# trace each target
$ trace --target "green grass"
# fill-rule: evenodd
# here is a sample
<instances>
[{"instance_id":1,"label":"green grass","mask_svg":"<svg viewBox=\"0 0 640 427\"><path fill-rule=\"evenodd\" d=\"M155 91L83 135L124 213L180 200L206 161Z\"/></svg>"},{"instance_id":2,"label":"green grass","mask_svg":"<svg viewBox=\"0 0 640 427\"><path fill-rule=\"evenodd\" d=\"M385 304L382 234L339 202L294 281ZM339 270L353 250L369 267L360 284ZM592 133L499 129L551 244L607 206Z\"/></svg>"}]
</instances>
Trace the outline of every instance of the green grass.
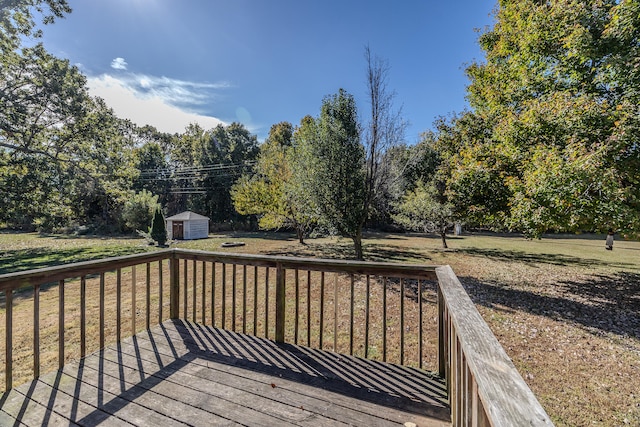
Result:
<instances>
[{"instance_id":1,"label":"green grass","mask_svg":"<svg viewBox=\"0 0 640 427\"><path fill-rule=\"evenodd\" d=\"M152 250L142 239L119 238L81 237L73 237L61 235L43 235L36 233L14 233L2 232L0 236L0 274L35 269L64 264L95 259L126 255Z\"/></svg>"}]
</instances>

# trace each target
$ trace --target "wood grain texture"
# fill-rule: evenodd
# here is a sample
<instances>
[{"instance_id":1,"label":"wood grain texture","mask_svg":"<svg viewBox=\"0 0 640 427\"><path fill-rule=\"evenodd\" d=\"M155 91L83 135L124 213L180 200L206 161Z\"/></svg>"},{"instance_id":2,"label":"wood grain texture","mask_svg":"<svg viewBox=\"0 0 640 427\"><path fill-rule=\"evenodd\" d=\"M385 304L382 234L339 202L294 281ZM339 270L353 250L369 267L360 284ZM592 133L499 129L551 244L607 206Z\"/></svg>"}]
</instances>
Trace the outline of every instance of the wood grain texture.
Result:
<instances>
[{"instance_id":1,"label":"wood grain texture","mask_svg":"<svg viewBox=\"0 0 640 427\"><path fill-rule=\"evenodd\" d=\"M447 338L452 346L448 356L450 360L450 390L454 425L469 425L473 422L482 425L482 421L485 417L491 426L549 426L553 425L549 417L521 376L508 356L478 312L470 298L449 266L437 267L440 292L448 314L444 327L449 330ZM469 390L477 390L479 402L474 405L486 413L465 414L473 405ZM475 385L469 388L469 376ZM465 417L472 422L465 424Z\"/></svg>"},{"instance_id":2,"label":"wood grain texture","mask_svg":"<svg viewBox=\"0 0 640 427\"><path fill-rule=\"evenodd\" d=\"M423 371L266 340L181 320L169 320L149 330L65 366L60 370L18 387L0 396L0 423L6 425L114 425L156 426L161 425L255 425L341 426L345 425L394 426L410 422L422 426L451 426L443 380Z\"/></svg>"}]
</instances>

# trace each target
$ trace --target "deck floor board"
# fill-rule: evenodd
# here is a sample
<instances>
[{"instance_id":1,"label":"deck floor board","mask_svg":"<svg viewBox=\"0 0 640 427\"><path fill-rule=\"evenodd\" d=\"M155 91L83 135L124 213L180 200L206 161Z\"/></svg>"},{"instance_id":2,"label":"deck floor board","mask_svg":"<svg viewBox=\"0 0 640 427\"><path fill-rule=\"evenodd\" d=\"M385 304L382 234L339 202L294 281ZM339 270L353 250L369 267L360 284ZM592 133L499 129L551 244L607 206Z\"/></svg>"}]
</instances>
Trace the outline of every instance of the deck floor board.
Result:
<instances>
[{"instance_id":1,"label":"deck floor board","mask_svg":"<svg viewBox=\"0 0 640 427\"><path fill-rule=\"evenodd\" d=\"M421 426L451 426L443 380L422 371L293 345L280 345L265 339L235 333L181 320L169 321L65 366L62 370L47 374L32 382L21 385L0 397L0 424L5 425L132 425L139 426L230 425L325 426L340 425L395 426L409 422Z\"/></svg>"}]
</instances>

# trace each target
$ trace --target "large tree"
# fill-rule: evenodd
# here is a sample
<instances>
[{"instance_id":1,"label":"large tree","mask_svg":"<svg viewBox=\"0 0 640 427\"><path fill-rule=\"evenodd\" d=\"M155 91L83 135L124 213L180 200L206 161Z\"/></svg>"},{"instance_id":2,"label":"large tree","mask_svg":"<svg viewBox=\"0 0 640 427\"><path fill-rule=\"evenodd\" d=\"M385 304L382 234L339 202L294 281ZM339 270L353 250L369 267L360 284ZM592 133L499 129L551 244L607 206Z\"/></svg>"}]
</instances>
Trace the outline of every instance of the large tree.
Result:
<instances>
[{"instance_id":1,"label":"large tree","mask_svg":"<svg viewBox=\"0 0 640 427\"><path fill-rule=\"evenodd\" d=\"M287 122L281 122L271 127L269 136L261 146L253 176L245 175L232 187L232 196L236 210L240 213L246 215L257 215L259 219L259 226L263 229L272 229L289 228L294 229L300 243L304 243L304 239L316 221L306 192L300 190L303 185L295 180L300 176L295 173L296 154L293 138L293 126Z\"/></svg>"},{"instance_id":2,"label":"large tree","mask_svg":"<svg viewBox=\"0 0 640 427\"><path fill-rule=\"evenodd\" d=\"M41 33L36 28L35 16L41 15L47 24L71 11L66 2L54 0L40 1L16 0L3 5L0 15L0 105L0 184L3 202L0 208L0 220L11 226L51 228L75 223L82 224L92 217L112 225L118 222L119 211L135 173L130 162L131 138L127 131L131 124L115 117L112 111L99 99L92 99L88 94L85 78L75 66L48 53L40 43L27 47L21 45L25 38L37 41Z\"/></svg>"},{"instance_id":3,"label":"large tree","mask_svg":"<svg viewBox=\"0 0 640 427\"><path fill-rule=\"evenodd\" d=\"M368 214L366 202L367 192L365 177L365 152L361 142L356 105L353 96L341 88L338 93L324 98L320 115L314 128L315 134L311 136L307 166L310 175L309 188L322 219L340 234L353 240L356 259L363 259L362 238L362 229Z\"/></svg>"},{"instance_id":4,"label":"large tree","mask_svg":"<svg viewBox=\"0 0 640 427\"><path fill-rule=\"evenodd\" d=\"M467 70L471 82L468 91L472 111L440 124L440 146L450 176L449 191L458 206L466 205L469 214L477 220L506 226L536 236L547 230L567 231L617 229L637 231L640 227L638 214L640 193L640 149L637 143L640 129L638 53L640 15L638 2L609 0L587 1L562 0L549 2L504 0L498 4L495 26L480 37L480 44L486 55L486 62L472 64Z\"/></svg>"},{"instance_id":5,"label":"large tree","mask_svg":"<svg viewBox=\"0 0 640 427\"><path fill-rule=\"evenodd\" d=\"M385 167L383 161L388 150L392 150L404 141L404 135L406 124L401 115L401 110L394 110L394 104L395 92L388 90L388 75L390 67L387 61L373 54L367 45L364 54L366 65L367 101L369 115L363 127L363 139L366 155L364 210L379 220L384 220L386 207L389 201L388 191L390 182L394 177L390 175L390 169Z\"/></svg>"},{"instance_id":6,"label":"large tree","mask_svg":"<svg viewBox=\"0 0 640 427\"><path fill-rule=\"evenodd\" d=\"M418 180L414 188L406 192L401 201L397 206L397 212L394 216L394 220L407 229L424 233L430 233L435 232L441 237L442 247L447 249L446 234L447 230L454 225L454 215L453 206L447 202L446 198L433 180L426 185L422 180Z\"/></svg>"},{"instance_id":7,"label":"large tree","mask_svg":"<svg viewBox=\"0 0 640 427\"><path fill-rule=\"evenodd\" d=\"M230 192L232 187L239 178L250 171L258 153L258 145L256 136L251 134L241 123L233 123L227 126L219 125L207 131L197 124L192 124L176 139L171 155L171 164L173 175L173 200L169 205L169 211L187 209L195 210L208 216L215 222L233 221L242 219L234 209Z\"/></svg>"}]
</instances>

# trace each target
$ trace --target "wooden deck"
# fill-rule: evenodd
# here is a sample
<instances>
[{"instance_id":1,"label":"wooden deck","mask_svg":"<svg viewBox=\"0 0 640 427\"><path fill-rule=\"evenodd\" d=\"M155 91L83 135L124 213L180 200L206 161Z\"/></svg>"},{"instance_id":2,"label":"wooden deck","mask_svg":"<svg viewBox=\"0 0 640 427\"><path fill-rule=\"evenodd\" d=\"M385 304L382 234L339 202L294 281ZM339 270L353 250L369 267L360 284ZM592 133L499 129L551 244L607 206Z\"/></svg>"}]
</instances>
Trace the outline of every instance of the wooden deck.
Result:
<instances>
[{"instance_id":1,"label":"wooden deck","mask_svg":"<svg viewBox=\"0 0 640 427\"><path fill-rule=\"evenodd\" d=\"M86 426L103 425L171 426L176 425L254 425L258 426L317 425L389 426L394 425L451 426L444 380L419 370L270 341L174 319L66 366L62 370L45 375L34 381L17 387L0 397L0 425L82 425Z\"/></svg>"}]
</instances>

